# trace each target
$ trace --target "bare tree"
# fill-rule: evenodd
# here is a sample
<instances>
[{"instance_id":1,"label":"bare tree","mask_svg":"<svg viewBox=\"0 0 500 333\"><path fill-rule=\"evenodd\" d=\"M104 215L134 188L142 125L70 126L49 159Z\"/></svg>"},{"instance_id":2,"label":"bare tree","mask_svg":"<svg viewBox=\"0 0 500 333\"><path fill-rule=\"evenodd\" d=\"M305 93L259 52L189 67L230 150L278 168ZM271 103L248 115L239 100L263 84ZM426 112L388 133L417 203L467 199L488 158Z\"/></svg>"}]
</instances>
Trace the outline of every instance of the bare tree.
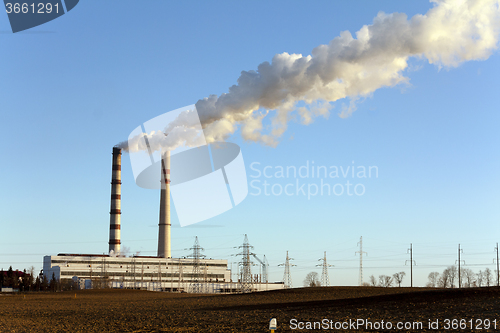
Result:
<instances>
[{"instance_id":1,"label":"bare tree","mask_svg":"<svg viewBox=\"0 0 500 333\"><path fill-rule=\"evenodd\" d=\"M478 287L482 287L484 280L484 272L483 272L480 270L477 274L477 281L476 279Z\"/></svg>"},{"instance_id":2,"label":"bare tree","mask_svg":"<svg viewBox=\"0 0 500 333\"><path fill-rule=\"evenodd\" d=\"M28 280L29 285L28 289L31 290L34 284L35 274L35 267L33 266L31 266L28 271L29 275L29 282Z\"/></svg>"},{"instance_id":3,"label":"bare tree","mask_svg":"<svg viewBox=\"0 0 500 333\"><path fill-rule=\"evenodd\" d=\"M492 283L493 279L492 272L489 268L486 268L484 272L484 276L486 285L487 286L489 287Z\"/></svg>"},{"instance_id":4,"label":"bare tree","mask_svg":"<svg viewBox=\"0 0 500 333\"><path fill-rule=\"evenodd\" d=\"M449 266L447 269L449 270L450 284L450 288L454 288L455 286L455 284L454 283L458 275L458 270L456 266Z\"/></svg>"},{"instance_id":5,"label":"bare tree","mask_svg":"<svg viewBox=\"0 0 500 333\"><path fill-rule=\"evenodd\" d=\"M304 286L307 287L317 287L321 286L321 285L318 272L311 272L307 274L304 280Z\"/></svg>"},{"instance_id":6,"label":"bare tree","mask_svg":"<svg viewBox=\"0 0 500 333\"><path fill-rule=\"evenodd\" d=\"M431 272L430 274L429 272L428 279L429 281L427 285L429 287L437 287L439 282L439 275L441 275L437 272Z\"/></svg>"},{"instance_id":7,"label":"bare tree","mask_svg":"<svg viewBox=\"0 0 500 333\"><path fill-rule=\"evenodd\" d=\"M389 287L391 286L393 281L392 278L392 277L385 275L380 275L379 278L379 285L382 287Z\"/></svg>"},{"instance_id":8,"label":"bare tree","mask_svg":"<svg viewBox=\"0 0 500 333\"><path fill-rule=\"evenodd\" d=\"M457 275L457 270L456 266L449 266L444 270L439 279L439 281L438 285L443 288L453 288L454 286L454 282Z\"/></svg>"},{"instance_id":9,"label":"bare tree","mask_svg":"<svg viewBox=\"0 0 500 333\"><path fill-rule=\"evenodd\" d=\"M370 278L370 285L375 287L376 285L377 287L377 283L375 278L374 275L371 275Z\"/></svg>"},{"instance_id":10,"label":"bare tree","mask_svg":"<svg viewBox=\"0 0 500 333\"><path fill-rule=\"evenodd\" d=\"M449 276L448 272L444 271L443 272L439 277L438 286L441 288L448 288L450 283L449 280Z\"/></svg>"},{"instance_id":11,"label":"bare tree","mask_svg":"<svg viewBox=\"0 0 500 333\"><path fill-rule=\"evenodd\" d=\"M406 273L402 271L403 272L395 273L393 276L394 280L398 285L398 287L401 287L401 284L405 275L406 275Z\"/></svg>"},{"instance_id":12,"label":"bare tree","mask_svg":"<svg viewBox=\"0 0 500 333\"><path fill-rule=\"evenodd\" d=\"M462 269L462 271L461 269L463 278L462 279L462 287L470 287L474 286L476 274L470 269L466 268Z\"/></svg>"}]
</instances>

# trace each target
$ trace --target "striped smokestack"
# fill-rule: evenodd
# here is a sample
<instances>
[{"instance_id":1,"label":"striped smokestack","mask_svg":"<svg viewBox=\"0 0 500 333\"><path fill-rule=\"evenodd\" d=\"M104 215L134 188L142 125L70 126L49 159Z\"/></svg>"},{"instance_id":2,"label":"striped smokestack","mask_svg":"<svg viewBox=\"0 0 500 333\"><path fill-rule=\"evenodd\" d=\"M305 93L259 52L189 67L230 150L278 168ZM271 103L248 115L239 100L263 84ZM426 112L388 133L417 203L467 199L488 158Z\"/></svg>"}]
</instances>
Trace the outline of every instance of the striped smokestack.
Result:
<instances>
[{"instance_id":1,"label":"striped smokestack","mask_svg":"<svg viewBox=\"0 0 500 333\"><path fill-rule=\"evenodd\" d=\"M117 255L120 251L120 229L121 207L121 149L114 146L113 151L113 156L111 196L110 215L110 227L109 248L109 252L113 251Z\"/></svg>"},{"instance_id":2,"label":"striped smokestack","mask_svg":"<svg viewBox=\"0 0 500 333\"><path fill-rule=\"evenodd\" d=\"M170 214L170 151L165 151L162 156L161 167L161 183L162 181L160 200L159 234L158 241L158 257L165 258L171 258L170 227L171 229Z\"/></svg>"}]
</instances>

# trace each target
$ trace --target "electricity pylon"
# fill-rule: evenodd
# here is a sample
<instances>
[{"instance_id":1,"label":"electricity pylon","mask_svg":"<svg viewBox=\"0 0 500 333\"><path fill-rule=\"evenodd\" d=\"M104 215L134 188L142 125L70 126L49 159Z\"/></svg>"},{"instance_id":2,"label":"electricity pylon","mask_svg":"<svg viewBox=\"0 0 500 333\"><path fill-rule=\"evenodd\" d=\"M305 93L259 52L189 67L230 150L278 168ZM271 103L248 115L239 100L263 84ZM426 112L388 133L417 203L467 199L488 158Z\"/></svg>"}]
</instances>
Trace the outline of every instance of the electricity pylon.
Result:
<instances>
[{"instance_id":1,"label":"electricity pylon","mask_svg":"<svg viewBox=\"0 0 500 333\"><path fill-rule=\"evenodd\" d=\"M358 243L359 247L360 245L360 250L356 252L355 253L355 254L358 253L360 254L360 260L359 277L359 286L362 286L363 284L363 274L362 259L363 253L367 255L367 253L362 250L362 235L359 242Z\"/></svg>"},{"instance_id":2,"label":"electricity pylon","mask_svg":"<svg viewBox=\"0 0 500 333\"><path fill-rule=\"evenodd\" d=\"M242 248L242 252L236 255L241 255L242 257L241 261L238 263L241 268L240 288L242 293L248 293L252 291L253 285L253 281L251 271L252 261L250 260L250 256L255 255L250 251L254 247L249 244L247 235L245 233L244 244L238 248Z\"/></svg>"},{"instance_id":3,"label":"electricity pylon","mask_svg":"<svg viewBox=\"0 0 500 333\"><path fill-rule=\"evenodd\" d=\"M192 281L190 285L191 292L196 293L202 293L202 287L200 281L201 270L200 267L200 259L206 256L200 253L205 250L199 245L197 236L196 235L194 246L190 250L194 251L187 258L193 258L193 272Z\"/></svg>"},{"instance_id":4,"label":"electricity pylon","mask_svg":"<svg viewBox=\"0 0 500 333\"><path fill-rule=\"evenodd\" d=\"M325 250L324 254L324 258L320 259L318 259L318 261L322 261L322 264L315 265L318 266L322 266L321 286L329 286L330 282L329 283L328 267L332 267L335 265L330 265L327 263L326 252Z\"/></svg>"},{"instance_id":5,"label":"electricity pylon","mask_svg":"<svg viewBox=\"0 0 500 333\"><path fill-rule=\"evenodd\" d=\"M290 263L290 260L294 260L294 259L289 257L288 255L288 251L287 251L285 264L283 263L277 266L284 266L285 268L283 279L285 289L291 288L293 287L292 282L290 267L297 266L295 265Z\"/></svg>"}]
</instances>

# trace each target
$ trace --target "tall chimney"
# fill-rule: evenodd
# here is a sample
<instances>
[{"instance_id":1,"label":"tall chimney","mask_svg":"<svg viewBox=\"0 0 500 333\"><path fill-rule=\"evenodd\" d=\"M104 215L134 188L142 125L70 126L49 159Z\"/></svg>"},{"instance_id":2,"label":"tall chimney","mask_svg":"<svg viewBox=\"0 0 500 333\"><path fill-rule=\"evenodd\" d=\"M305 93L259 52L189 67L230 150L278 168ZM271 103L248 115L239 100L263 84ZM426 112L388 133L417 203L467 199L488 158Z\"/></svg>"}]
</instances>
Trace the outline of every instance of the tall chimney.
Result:
<instances>
[{"instance_id":1,"label":"tall chimney","mask_svg":"<svg viewBox=\"0 0 500 333\"><path fill-rule=\"evenodd\" d=\"M111 196L110 217L110 227L109 248L109 252L113 251L117 255L120 251L120 229L121 207L121 149L114 146L113 151L113 156Z\"/></svg>"},{"instance_id":2,"label":"tall chimney","mask_svg":"<svg viewBox=\"0 0 500 333\"><path fill-rule=\"evenodd\" d=\"M171 258L171 252L170 231L171 227L170 214L170 151L165 151L162 156L161 167L162 170L161 175L161 182L162 182L160 198L160 209L159 226L158 249L158 257L165 258Z\"/></svg>"}]
</instances>

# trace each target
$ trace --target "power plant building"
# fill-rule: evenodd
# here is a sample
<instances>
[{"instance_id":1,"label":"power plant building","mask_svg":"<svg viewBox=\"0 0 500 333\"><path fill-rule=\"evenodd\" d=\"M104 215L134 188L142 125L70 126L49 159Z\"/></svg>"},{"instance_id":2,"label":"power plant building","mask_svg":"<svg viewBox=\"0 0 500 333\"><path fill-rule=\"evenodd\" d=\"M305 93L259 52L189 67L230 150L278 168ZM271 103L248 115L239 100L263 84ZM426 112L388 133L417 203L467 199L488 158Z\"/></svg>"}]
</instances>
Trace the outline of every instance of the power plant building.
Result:
<instances>
[{"instance_id":1,"label":"power plant building","mask_svg":"<svg viewBox=\"0 0 500 333\"><path fill-rule=\"evenodd\" d=\"M158 252L158 257L144 256L125 257L120 255L121 203L121 149L114 146L111 188L109 247L109 254L66 254L62 253L55 256L45 256L43 263L43 275L50 280L53 276L60 282L74 282L79 284L81 289L90 288L118 288L141 289L161 291L207 293L230 293L243 291L241 281L245 281L245 291L259 291L279 289L283 289L285 285L281 282L273 283L262 281L256 276L232 279L231 272L228 268L228 261L224 259L207 259L203 257L171 258L170 231L170 154L165 152L161 161L162 185L161 189ZM248 278L252 278L250 290L248 288Z\"/></svg>"},{"instance_id":2,"label":"power plant building","mask_svg":"<svg viewBox=\"0 0 500 333\"><path fill-rule=\"evenodd\" d=\"M133 257L114 257L107 255L81 254L59 254L55 256L44 256L43 273L49 279L53 276L61 282L80 281L86 281L87 288L120 288L180 292L217 293L232 293L241 291L241 280L232 281L231 272L227 267L227 260L217 259L168 258L146 257L141 256ZM260 291L280 289L284 288L283 283L268 283L261 281L255 281L250 291Z\"/></svg>"},{"instance_id":3,"label":"power plant building","mask_svg":"<svg viewBox=\"0 0 500 333\"><path fill-rule=\"evenodd\" d=\"M59 254L55 256L45 256L43 270L45 275L50 279L54 273L55 278L62 281L69 281L75 278L86 280L91 280L93 284L97 284L102 287L183 291L187 292L191 289L200 285L212 292L222 289L226 282L231 282L231 272L227 268L227 260L205 259L198 259L198 269L202 273L194 275L195 264L193 259L182 258L178 259L168 258L146 257L141 256L135 257L114 257L107 255L79 254Z\"/></svg>"}]
</instances>

